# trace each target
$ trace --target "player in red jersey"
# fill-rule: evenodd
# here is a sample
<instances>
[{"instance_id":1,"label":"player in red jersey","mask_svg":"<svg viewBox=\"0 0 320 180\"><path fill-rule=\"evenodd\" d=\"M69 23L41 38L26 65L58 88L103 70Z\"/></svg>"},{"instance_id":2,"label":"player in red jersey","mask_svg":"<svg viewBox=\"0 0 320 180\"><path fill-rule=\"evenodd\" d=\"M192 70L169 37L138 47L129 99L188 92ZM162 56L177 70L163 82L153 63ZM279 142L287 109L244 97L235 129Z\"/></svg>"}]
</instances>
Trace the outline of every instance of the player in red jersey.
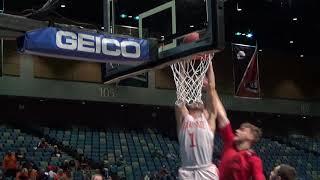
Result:
<instances>
[{"instance_id":1,"label":"player in red jersey","mask_svg":"<svg viewBox=\"0 0 320 180\"><path fill-rule=\"evenodd\" d=\"M225 109L222 104L216 91L215 92L215 105L217 109L217 125L224 144L219 167L219 176L220 180L265 180L263 172L263 168L262 161L258 155L251 149L254 144L258 142L260 138L262 133L260 129L253 125L249 123L243 123L240 128L235 131L235 134L233 133L230 122L227 116Z\"/></svg>"}]
</instances>

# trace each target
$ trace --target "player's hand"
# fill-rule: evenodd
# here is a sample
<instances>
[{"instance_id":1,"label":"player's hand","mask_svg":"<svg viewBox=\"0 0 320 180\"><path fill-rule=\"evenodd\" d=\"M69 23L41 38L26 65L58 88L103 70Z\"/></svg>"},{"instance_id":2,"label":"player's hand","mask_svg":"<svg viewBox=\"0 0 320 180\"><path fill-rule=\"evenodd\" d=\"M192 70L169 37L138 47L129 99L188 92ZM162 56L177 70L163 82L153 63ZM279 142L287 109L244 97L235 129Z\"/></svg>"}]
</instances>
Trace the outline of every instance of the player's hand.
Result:
<instances>
[{"instance_id":1,"label":"player's hand","mask_svg":"<svg viewBox=\"0 0 320 180\"><path fill-rule=\"evenodd\" d=\"M205 76L203 80L203 82L202 86L203 90L207 90L208 86L208 80L206 76Z\"/></svg>"},{"instance_id":2,"label":"player's hand","mask_svg":"<svg viewBox=\"0 0 320 180\"><path fill-rule=\"evenodd\" d=\"M209 67L207 71L206 76L208 82L207 82L209 87L211 88L215 88L215 77L213 69L212 61L210 59L209 66Z\"/></svg>"}]
</instances>

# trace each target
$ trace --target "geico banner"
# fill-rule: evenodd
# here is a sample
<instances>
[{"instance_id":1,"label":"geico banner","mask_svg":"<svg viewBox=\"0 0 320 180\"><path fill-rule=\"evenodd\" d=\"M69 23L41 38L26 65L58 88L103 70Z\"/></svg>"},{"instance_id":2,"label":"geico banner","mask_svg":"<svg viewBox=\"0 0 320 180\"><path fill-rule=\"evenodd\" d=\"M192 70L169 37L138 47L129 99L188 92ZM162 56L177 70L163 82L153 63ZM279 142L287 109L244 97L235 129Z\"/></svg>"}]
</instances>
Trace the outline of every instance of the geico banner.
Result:
<instances>
[{"instance_id":1,"label":"geico banner","mask_svg":"<svg viewBox=\"0 0 320 180\"><path fill-rule=\"evenodd\" d=\"M23 53L27 53L36 55L70 59L103 62L113 62L122 63L131 62L144 62L150 60L150 49L148 40L136 38L116 36L104 34L100 34L89 32L79 32L60 29L58 28L50 27L48 28L40 29L28 32L22 37L18 39L18 50Z\"/></svg>"}]
</instances>

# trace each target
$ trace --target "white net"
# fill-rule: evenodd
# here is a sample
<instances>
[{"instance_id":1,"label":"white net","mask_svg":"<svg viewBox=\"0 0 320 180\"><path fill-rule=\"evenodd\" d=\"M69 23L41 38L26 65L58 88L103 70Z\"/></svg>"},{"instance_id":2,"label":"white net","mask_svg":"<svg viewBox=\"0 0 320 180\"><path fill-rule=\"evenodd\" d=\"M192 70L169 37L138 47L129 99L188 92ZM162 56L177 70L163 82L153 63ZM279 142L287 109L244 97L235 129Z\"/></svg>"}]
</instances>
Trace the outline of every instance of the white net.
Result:
<instances>
[{"instance_id":1,"label":"white net","mask_svg":"<svg viewBox=\"0 0 320 180\"><path fill-rule=\"evenodd\" d=\"M175 103L178 105L182 103L189 104L199 103L203 104L202 98L202 90L203 82L204 78L209 66L209 62L213 59L213 53L206 53L206 54L190 56L185 58L180 59L177 63L171 65L172 72L173 72L176 89L177 99Z\"/></svg>"}]
</instances>

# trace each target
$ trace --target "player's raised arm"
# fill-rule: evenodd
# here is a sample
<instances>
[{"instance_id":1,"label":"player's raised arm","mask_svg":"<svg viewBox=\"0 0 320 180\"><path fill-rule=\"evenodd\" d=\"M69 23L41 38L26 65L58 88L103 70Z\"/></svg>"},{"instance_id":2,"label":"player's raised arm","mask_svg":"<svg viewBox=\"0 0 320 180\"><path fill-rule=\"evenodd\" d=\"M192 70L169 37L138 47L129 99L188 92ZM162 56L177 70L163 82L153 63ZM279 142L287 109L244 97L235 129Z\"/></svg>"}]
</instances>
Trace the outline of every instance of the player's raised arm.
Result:
<instances>
[{"instance_id":1,"label":"player's raised arm","mask_svg":"<svg viewBox=\"0 0 320 180\"><path fill-rule=\"evenodd\" d=\"M217 113L217 124L220 129L221 129L227 126L230 122L227 116L226 110L225 109L218 95L217 91L214 91L214 96L213 96L215 100L215 102Z\"/></svg>"},{"instance_id":2,"label":"player's raised arm","mask_svg":"<svg viewBox=\"0 0 320 180\"><path fill-rule=\"evenodd\" d=\"M179 130L181 126L182 122L184 118L188 113L188 109L186 107L185 103L176 103L175 106L175 114L177 125L177 129Z\"/></svg>"},{"instance_id":3,"label":"player's raised arm","mask_svg":"<svg viewBox=\"0 0 320 180\"><path fill-rule=\"evenodd\" d=\"M213 131L215 131L216 125L217 112L215 96L218 94L214 92L216 91L215 87L215 78L213 68L211 60L209 66L206 76L208 81L206 87L207 91L206 108L208 112L209 118L208 116L208 121L209 125Z\"/></svg>"}]
</instances>

